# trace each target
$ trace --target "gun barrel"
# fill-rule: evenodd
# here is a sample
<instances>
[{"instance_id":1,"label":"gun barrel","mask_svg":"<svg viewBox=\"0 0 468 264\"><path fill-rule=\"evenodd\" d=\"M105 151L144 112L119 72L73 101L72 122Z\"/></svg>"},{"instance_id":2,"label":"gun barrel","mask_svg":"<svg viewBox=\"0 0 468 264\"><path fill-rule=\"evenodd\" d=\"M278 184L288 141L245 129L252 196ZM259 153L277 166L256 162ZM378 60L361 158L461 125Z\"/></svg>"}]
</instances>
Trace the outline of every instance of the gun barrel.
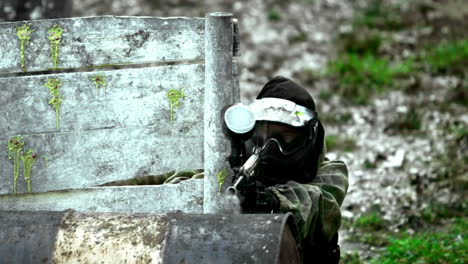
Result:
<instances>
[{"instance_id":1,"label":"gun barrel","mask_svg":"<svg viewBox=\"0 0 468 264\"><path fill-rule=\"evenodd\" d=\"M232 195L233 196L237 195L237 188L236 188L232 186L228 187L226 191L228 195Z\"/></svg>"},{"instance_id":2,"label":"gun barrel","mask_svg":"<svg viewBox=\"0 0 468 264\"><path fill-rule=\"evenodd\" d=\"M228 194L235 195L237 194L237 188L242 182L245 178L244 176L240 176L235 182L232 186L228 187L226 191L227 191Z\"/></svg>"}]
</instances>

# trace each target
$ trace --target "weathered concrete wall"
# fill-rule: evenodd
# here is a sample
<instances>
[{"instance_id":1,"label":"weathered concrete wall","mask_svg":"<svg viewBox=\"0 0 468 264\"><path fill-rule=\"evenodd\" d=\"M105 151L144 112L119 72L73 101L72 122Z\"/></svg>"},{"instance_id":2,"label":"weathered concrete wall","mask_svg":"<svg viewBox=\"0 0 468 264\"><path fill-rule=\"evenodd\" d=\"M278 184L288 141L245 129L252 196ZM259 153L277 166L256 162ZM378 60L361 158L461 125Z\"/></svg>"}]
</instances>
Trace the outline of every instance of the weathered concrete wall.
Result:
<instances>
[{"instance_id":1,"label":"weathered concrete wall","mask_svg":"<svg viewBox=\"0 0 468 264\"><path fill-rule=\"evenodd\" d=\"M0 78L0 194L13 193L13 160L8 160L7 142L10 137L20 135L25 142L24 151L32 148L38 156L32 170L32 188L34 192L89 187L107 182L140 176L153 175L184 168L203 168L203 121L204 68L202 64L184 64L182 65L108 71L20 77ZM47 79L58 77L63 83L59 90L63 98L59 113L60 121L60 128L56 129L56 118L55 111L48 103L52 95L44 85ZM170 122L170 104L167 95L170 89L183 90L184 97L179 100L180 108L174 108L174 121ZM107 82L107 90L101 89L98 96L93 81L89 79L97 74L102 74ZM26 185L20 175L18 182L18 192L26 192Z\"/></svg>"},{"instance_id":2,"label":"weathered concrete wall","mask_svg":"<svg viewBox=\"0 0 468 264\"><path fill-rule=\"evenodd\" d=\"M51 58L51 50L49 41L47 38L48 30L56 23L64 29L59 47L58 68L76 68L109 64L139 64L143 63L200 59L204 58L204 18L181 18L131 17L101 16L103 17L93 17L29 21L32 29L30 45L25 46L25 53L26 68L28 72L45 70L55 68ZM25 22L0 23L0 73L22 72L20 60L20 42L14 30Z\"/></svg>"},{"instance_id":3,"label":"weathered concrete wall","mask_svg":"<svg viewBox=\"0 0 468 264\"><path fill-rule=\"evenodd\" d=\"M129 186L107 187L96 187L74 190L54 191L41 193L14 195L0 195L0 210L23 211L38 211L42 210L57 211L65 210L71 208L78 211L97 212L116 212L139 213L166 213L178 210L187 213L202 213L203 209L203 180L197 180L193 179L182 182L178 184L173 184L150 186Z\"/></svg>"}]
</instances>

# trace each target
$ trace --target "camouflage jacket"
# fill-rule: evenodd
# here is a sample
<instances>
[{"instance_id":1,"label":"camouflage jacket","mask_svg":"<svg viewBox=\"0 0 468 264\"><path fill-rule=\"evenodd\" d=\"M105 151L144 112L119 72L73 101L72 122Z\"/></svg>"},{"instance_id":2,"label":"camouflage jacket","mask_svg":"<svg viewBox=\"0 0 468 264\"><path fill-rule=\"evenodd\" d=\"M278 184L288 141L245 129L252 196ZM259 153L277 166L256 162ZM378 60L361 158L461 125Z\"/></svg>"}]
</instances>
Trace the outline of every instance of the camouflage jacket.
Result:
<instances>
[{"instance_id":1,"label":"camouflage jacket","mask_svg":"<svg viewBox=\"0 0 468 264\"><path fill-rule=\"evenodd\" d=\"M285 184L276 185L268 188L279 198L280 204L280 213L292 212L298 230L297 239L300 244L306 242L313 247L323 243L328 243L337 232L341 223L340 205L342 204L348 188L348 173L346 165L340 161L330 161L325 159L321 164L315 179L309 183L305 184L301 184L294 181L290 181Z\"/></svg>"}]
</instances>

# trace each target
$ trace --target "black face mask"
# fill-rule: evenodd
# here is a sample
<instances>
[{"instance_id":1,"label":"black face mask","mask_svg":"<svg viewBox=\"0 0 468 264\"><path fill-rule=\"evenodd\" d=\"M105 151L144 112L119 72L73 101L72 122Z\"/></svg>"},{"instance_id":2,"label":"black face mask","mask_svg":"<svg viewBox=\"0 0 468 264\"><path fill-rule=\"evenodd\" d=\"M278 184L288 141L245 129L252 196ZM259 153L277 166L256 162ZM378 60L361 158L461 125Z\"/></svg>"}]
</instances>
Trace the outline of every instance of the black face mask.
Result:
<instances>
[{"instance_id":1,"label":"black face mask","mask_svg":"<svg viewBox=\"0 0 468 264\"><path fill-rule=\"evenodd\" d=\"M314 119L308 126L303 128L303 131L298 131L297 136L288 140L277 133L269 133L270 130L265 131L261 126L265 124L260 124L259 129L257 129L265 135L260 135L254 133L253 139L256 149L259 153L260 159L260 170L258 180L268 186L285 183L290 180L301 182L305 182L316 174L310 169L314 162L314 149L317 127L317 123Z\"/></svg>"}]
</instances>

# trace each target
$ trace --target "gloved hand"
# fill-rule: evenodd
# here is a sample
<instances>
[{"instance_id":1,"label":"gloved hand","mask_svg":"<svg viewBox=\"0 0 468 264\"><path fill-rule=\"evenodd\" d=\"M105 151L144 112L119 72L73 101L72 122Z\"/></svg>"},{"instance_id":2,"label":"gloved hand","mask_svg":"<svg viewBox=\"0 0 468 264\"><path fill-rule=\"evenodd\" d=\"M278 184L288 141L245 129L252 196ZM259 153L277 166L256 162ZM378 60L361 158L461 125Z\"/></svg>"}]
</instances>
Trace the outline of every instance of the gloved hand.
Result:
<instances>
[{"instance_id":1,"label":"gloved hand","mask_svg":"<svg viewBox=\"0 0 468 264\"><path fill-rule=\"evenodd\" d=\"M240 193L241 197L241 205L243 213L275 213L279 212L280 203L279 200L273 192L263 184L258 181L256 181L244 187Z\"/></svg>"}]
</instances>

